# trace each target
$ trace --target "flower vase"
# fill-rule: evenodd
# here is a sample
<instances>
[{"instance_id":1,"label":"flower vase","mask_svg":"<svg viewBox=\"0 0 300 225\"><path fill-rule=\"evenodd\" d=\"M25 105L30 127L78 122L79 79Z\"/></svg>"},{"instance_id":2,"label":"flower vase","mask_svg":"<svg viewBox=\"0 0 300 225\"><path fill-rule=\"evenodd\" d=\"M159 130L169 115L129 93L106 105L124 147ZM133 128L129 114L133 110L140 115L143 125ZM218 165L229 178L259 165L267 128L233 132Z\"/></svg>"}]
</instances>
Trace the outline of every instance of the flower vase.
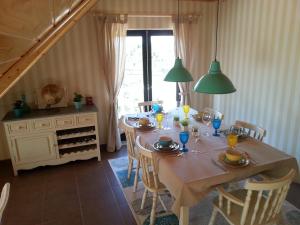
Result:
<instances>
[{"instance_id":1,"label":"flower vase","mask_svg":"<svg viewBox=\"0 0 300 225\"><path fill-rule=\"evenodd\" d=\"M178 121L173 121L175 127L180 127L180 122Z\"/></svg>"},{"instance_id":2,"label":"flower vase","mask_svg":"<svg viewBox=\"0 0 300 225\"><path fill-rule=\"evenodd\" d=\"M183 126L181 127L182 131L189 131L189 127L187 126Z\"/></svg>"},{"instance_id":3,"label":"flower vase","mask_svg":"<svg viewBox=\"0 0 300 225\"><path fill-rule=\"evenodd\" d=\"M76 109L76 110L80 110L82 107L82 102L81 101L79 102L74 102L76 101L73 102Z\"/></svg>"},{"instance_id":4,"label":"flower vase","mask_svg":"<svg viewBox=\"0 0 300 225\"><path fill-rule=\"evenodd\" d=\"M16 118L18 118L22 117L23 113L23 109L21 108L16 108L12 111L14 111L14 114Z\"/></svg>"}]
</instances>

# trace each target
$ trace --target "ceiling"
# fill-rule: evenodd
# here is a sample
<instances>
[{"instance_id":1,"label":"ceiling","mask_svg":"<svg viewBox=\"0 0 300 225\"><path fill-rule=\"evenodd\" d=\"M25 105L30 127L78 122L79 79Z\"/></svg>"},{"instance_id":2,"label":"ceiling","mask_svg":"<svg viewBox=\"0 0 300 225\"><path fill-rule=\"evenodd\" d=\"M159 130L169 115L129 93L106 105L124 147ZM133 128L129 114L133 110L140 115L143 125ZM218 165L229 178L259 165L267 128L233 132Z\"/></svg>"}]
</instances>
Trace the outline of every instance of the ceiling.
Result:
<instances>
[{"instance_id":1,"label":"ceiling","mask_svg":"<svg viewBox=\"0 0 300 225\"><path fill-rule=\"evenodd\" d=\"M97 0L1 0L0 15L0 97L2 97L26 72L40 57L47 52L49 48L55 44L69 29L74 26L77 22L90 8L96 4Z\"/></svg>"},{"instance_id":2,"label":"ceiling","mask_svg":"<svg viewBox=\"0 0 300 225\"><path fill-rule=\"evenodd\" d=\"M1 0L0 15L0 76L4 73L29 50L34 44L38 42L43 35L52 27L56 25L64 16L80 3L80 0L21 0Z\"/></svg>"}]
</instances>

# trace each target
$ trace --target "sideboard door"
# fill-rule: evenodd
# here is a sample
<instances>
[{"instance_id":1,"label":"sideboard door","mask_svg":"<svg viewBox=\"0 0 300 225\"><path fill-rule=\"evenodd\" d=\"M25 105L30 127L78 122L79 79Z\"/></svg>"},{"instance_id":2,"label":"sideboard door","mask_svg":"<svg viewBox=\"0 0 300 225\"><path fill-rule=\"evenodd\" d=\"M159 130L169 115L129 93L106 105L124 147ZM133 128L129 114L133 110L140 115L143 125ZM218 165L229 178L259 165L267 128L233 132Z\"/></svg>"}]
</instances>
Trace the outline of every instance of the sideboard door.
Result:
<instances>
[{"instance_id":1,"label":"sideboard door","mask_svg":"<svg viewBox=\"0 0 300 225\"><path fill-rule=\"evenodd\" d=\"M43 133L45 134L41 134L33 136L24 136L16 137L11 139L12 149L14 157L15 164L33 163L36 162L54 159L57 157L57 150L56 139L55 134L51 133Z\"/></svg>"}]
</instances>

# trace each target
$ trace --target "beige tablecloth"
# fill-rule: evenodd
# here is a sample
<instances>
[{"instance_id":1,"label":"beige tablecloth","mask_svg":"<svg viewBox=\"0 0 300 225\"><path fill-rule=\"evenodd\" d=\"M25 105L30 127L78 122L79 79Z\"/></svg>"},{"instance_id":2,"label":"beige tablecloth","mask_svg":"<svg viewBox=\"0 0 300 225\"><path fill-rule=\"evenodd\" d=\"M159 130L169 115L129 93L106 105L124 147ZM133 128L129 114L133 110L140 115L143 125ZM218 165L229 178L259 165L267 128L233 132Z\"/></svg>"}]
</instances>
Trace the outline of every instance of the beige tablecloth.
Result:
<instances>
[{"instance_id":1,"label":"beige tablecloth","mask_svg":"<svg viewBox=\"0 0 300 225\"><path fill-rule=\"evenodd\" d=\"M248 138L238 143L237 149L241 151L246 152L251 156L251 163L247 167L241 168L232 168L224 167L218 160L218 155L227 148L226 140L223 136L217 137L211 136L207 137L202 135L198 139L191 136L187 145L189 152L179 157L175 154L157 153L156 155L158 160L159 170L159 179L167 188L175 198L175 201L172 210L179 216L180 205L190 207L196 204L216 185L246 178L264 171L271 171L277 175L285 174L291 168L298 170L296 159L266 144L257 141L251 138ZM179 137L180 128L174 127L169 130L137 131L137 135L141 136L142 143L151 145L156 142L161 135L167 135L171 137L180 144ZM190 120L200 128L200 133L203 133L207 128L203 124ZM213 163L213 160L219 164ZM210 129L210 133L214 132Z\"/></svg>"}]
</instances>

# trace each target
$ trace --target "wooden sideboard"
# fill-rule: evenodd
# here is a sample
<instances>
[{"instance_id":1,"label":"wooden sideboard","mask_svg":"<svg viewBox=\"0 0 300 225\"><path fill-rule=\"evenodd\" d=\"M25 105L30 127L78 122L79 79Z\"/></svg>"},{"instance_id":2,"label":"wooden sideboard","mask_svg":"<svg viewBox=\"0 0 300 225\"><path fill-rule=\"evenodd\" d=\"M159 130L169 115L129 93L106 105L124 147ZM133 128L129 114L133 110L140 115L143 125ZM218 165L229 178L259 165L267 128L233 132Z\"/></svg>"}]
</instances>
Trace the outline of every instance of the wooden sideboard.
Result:
<instances>
[{"instance_id":1,"label":"wooden sideboard","mask_svg":"<svg viewBox=\"0 0 300 225\"><path fill-rule=\"evenodd\" d=\"M4 126L11 159L13 167L14 174L18 176L18 170L31 169L40 166L61 164L76 160L84 160L96 157L101 161L98 129L97 114L97 110L95 106L84 106L79 112L74 107L58 108L47 110L34 110L20 118L15 118L12 112L9 112L2 121Z\"/></svg>"}]
</instances>

